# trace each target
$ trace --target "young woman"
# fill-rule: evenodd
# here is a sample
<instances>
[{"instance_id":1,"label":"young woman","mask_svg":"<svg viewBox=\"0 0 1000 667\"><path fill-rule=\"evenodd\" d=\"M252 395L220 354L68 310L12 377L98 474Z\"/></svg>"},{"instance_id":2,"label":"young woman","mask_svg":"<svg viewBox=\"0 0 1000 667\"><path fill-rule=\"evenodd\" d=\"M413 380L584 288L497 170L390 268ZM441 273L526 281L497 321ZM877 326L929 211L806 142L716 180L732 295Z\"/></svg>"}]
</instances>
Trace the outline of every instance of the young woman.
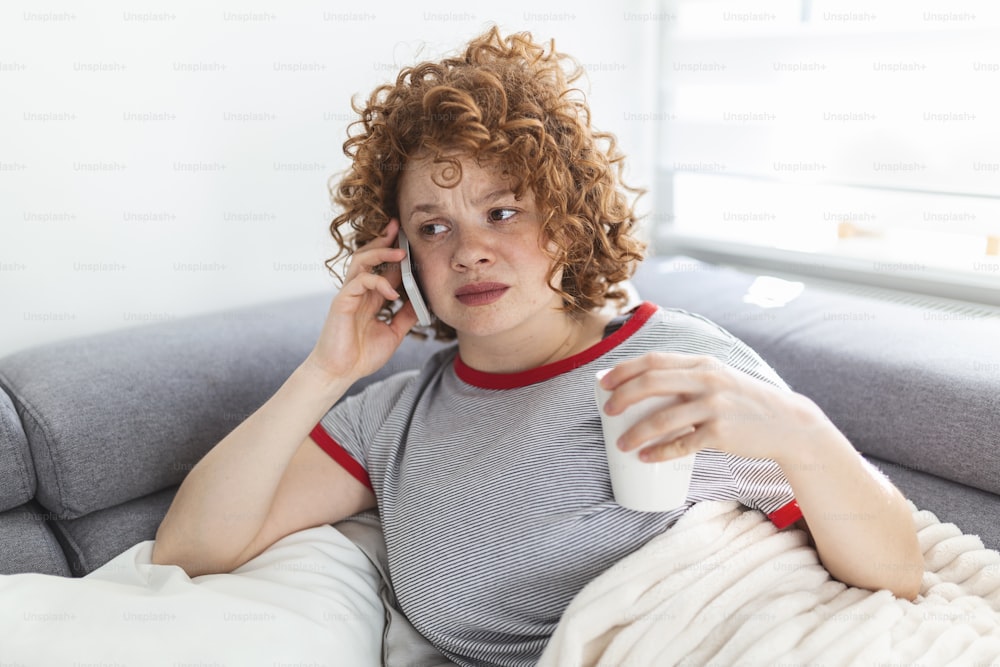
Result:
<instances>
[{"instance_id":1,"label":"young woman","mask_svg":"<svg viewBox=\"0 0 1000 667\"><path fill-rule=\"evenodd\" d=\"M700 317L647 304L620 315L621 286L643 254L632 235L635 219L620 179L621 159L612 137L591 129L588 107L569 86L579 74L567 57L521 33L504 38L494 29L471 42L462 56L411 68L370 96L345 150L354 162L333 193L341 212L330 229L351 260L314 350L271 399L208 453L186 478L158 532L153 562L179 564L191 575L232 570L291 532L340 519L377 506L382 519L393 589L412 624L446 655L460 664L535 664L568 602L590 579L673 524L693 502L733 498L766 513L780 528L796 522L810 531L824 566L845 583L914 597L923 567L908 507L899 491L867 464L813 402L789 390L757 355L725 331ZM686 507L663 513L634 512L614 504L593 392L594 372L613 367L602 382L613 394L605 409L611 415L648 396L671 395L682 400L634 427L616 444L653 462L699 452ZM390 377L341 402L353 382L381 368L417 322L413 306L401 297L399 230L407 235L436 338L457 341L429 359L422 369Z\"/></svg>"}]
</instances>

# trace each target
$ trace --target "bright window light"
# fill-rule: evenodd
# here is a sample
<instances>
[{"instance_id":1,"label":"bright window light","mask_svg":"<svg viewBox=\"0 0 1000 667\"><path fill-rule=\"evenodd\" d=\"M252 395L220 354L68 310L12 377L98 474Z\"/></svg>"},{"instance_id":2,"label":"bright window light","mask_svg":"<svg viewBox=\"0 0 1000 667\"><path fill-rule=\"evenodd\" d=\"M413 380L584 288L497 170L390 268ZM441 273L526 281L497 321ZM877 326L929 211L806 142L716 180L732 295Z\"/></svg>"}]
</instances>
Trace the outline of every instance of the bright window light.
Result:
<instances>
[{"instance_id":1,"label":"bright window light","mask_svg":"<svg viewBox=\"0 0 1000 667\"><path fill-rule=\"evenodd\" d=\"M883 274L889 271L943 273L1000 288L1000 109L995 100L1000 86L1000 6L985 1L931 2L873 2L676 0L663 2L661 13L674 19L663 23L661 59L661 114L656 212L658 247L668 252L724 244L750 257L761 251L814 255L818 264L838 258L849 260L853 269Z\"/></svg>"}]
</instances>

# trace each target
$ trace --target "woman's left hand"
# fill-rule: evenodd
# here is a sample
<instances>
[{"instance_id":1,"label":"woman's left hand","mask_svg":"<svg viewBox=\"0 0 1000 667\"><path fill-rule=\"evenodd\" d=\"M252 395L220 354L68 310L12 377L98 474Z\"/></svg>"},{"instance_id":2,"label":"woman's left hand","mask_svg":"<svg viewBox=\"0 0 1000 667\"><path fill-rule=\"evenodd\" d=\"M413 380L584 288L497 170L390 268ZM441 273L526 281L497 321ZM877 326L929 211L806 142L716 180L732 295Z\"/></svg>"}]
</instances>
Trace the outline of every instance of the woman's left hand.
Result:
<instances>
[{"instance_id":1,"label":"woman's left hand","mask_svg":"<svg viewBox=\"0 0 1000 667\"><path fill-rule=\"evenodd\" d=\"M781 465L804 516L823 565L841 582L874 590L887 588L897 596L913 600L919 591L924 562L909 508L903 495L883 476L866 462L813 401L802 395L773 385L740 372L711 357L671 353L651 353L618 365L602 378L602 387L613 392L604 407L608 414L617 414L636 402L652 396L677 396L681 400L637 423L622 436L618 445L626 451L642 447L640 457L649 462L667 460L708 447L745 457L771 459Z\"/></svg>"},{"instance_id":2,"label":"woman's left hand","mask_svg":"<svg viewBox=\"0 0 1000 667\"><path fill-rule=\"evenodd\" d=\"M835 428L818 407L806 397L754 378L726 365L714 357L677 353L652 352L620 364L602 378L601 386L613 392L605 406L605 412L610 415L618 414L642 399L657 396L677 396L680 401L640 421L624 433L617 444L624 452L641 448L640 459L650 462L669 460L707 447L750 458L766 458L780 462L786 453L783 446Z\"/></svg>"}]
</instances>

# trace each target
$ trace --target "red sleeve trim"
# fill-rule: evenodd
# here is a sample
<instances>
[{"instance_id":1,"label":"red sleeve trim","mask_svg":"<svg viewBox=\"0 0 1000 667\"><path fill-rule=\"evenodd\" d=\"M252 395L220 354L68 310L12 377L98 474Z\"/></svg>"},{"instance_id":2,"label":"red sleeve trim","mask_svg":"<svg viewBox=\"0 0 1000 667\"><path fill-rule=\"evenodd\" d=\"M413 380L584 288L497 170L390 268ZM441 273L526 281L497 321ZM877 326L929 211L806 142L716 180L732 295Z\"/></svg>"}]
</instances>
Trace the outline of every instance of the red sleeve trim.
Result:
<instances>
[{"instance_id":1,"label":"red sleeve trim","mask_svg":"<svg viewBox=\"0 0 1000 667\"><path fill-rule=\"evenodd\" d=\"M774 525L779 529L783 529L801 519L803 515L796 501L794 499L777 510L767 515Z\"/></svg>"},{"instance_id":2,"label":"red sleeve trim","mask_svg":"<svg viewBox=\"0 0 1000 667\"><path fill-rule=\"evenodd\" d=\"M374 493L374 490L369 477L365 469L325 431L321 424L317 424L309 435L319 447L330 456L349 473Z\"/></svg>"}]
</instances>

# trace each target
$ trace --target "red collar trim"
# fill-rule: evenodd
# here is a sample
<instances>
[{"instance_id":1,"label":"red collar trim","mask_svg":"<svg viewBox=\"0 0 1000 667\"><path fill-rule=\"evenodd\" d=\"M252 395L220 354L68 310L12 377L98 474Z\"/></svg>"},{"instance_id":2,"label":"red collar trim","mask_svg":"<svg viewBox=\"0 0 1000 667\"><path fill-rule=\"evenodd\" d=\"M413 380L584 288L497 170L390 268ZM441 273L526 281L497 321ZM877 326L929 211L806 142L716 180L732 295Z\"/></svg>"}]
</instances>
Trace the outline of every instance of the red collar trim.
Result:
<instances>
[{"instance_id":1,"label":"red collar trim","mask_svg":"<svg viewBox=\"0 0 1000 667\"><path fill-rule=\"evenodd\" d=\"M659 307L650 302L644 302L636 308L634 313L618 331L603 339L593 346L573 356L539 367L513 373L493 373L480 371L466 365L461 359L460 354L455 356L454 367L456 375L465 383L484 389L512 389L530 385L553 378L593 361L618 346L645 324Z\"/></svg>"}]
</instances>

